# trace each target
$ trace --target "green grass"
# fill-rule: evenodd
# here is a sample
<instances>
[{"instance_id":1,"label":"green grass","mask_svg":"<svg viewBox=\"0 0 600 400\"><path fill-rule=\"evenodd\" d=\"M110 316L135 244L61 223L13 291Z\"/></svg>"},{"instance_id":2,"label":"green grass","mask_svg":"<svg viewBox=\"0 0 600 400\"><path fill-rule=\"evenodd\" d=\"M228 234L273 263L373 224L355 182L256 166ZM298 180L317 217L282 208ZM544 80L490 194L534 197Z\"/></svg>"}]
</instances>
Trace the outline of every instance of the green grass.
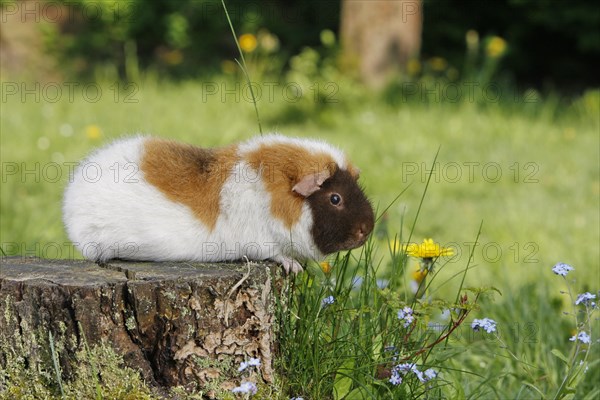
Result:
<instances>
[{"instance_id":1,"label":"green grass","mask_svg":"<svg viewBox=\"0 0 600 400\"><path fill-rule=\"evenodd\" d=\"M438 271L437 284L462 271L482 220L482 233L464 286L495 286L504 294L484 303L481 311L471 317L490 317L515 334L508 345L518 357L534 365L535 383L550 390L561 380L562 369L550 350L558 347L565 355L569 350L570 328L561 312L567 304L562 280L549 271L559 261L574 265L574 292L597 292L600 279L599 144L599 93L595 91L570 104L553 96L535 103L514 103L510 97L499 103L442 103L414 101L389 103L358 90L354 84L337 81L336 103L314 103L313 92L306 88L299 102L284 101L283 85L277 85L271 102L265 88L258 104L264 132L277 130L288 135L322 138L343 148L361 169L361 181L374 204L382 211L400 192L405 191L377 228L372 259L382 275L389 273L388 240L401 233L405 239L417 209L431 163L439 147L438 168L433 176L411 240L420 242L425 236L455 247L458 256ZM223 94L221 83L235 89L234 82L217 80L218 94L208 95L208 86L197 82L165 83L149 78L135 93L131 90L115 94L111 83L99 84L103 94L97 102L87 102L77 86L70 100L67 87L62 85L63 96L56 102L44 101L43 83L39 102L31 95L3 95L1 128L2 188L0 196L0 244L7 254L35 254L48 257L69 257L73 254L61 223L61 198L68 176L68 163L76 162L94 148L123 134L143 132L182 140L204 146L222 145L251 137L258 132L254 110L248 95ZM464 371L445 374L469 398L540 398L522 385L530 378L524 368L493 341L464 341L465 351L447 361L444 368ZM461 281L455 278L442 286L434 285L428 291L433 296L453 301ZM590 392L600 372L596 361L579 390ZM85 127L96 125L102 130L102 138L88 138ZM55 179L56 166L62 175Z\"/></svg>"}]
</instances>

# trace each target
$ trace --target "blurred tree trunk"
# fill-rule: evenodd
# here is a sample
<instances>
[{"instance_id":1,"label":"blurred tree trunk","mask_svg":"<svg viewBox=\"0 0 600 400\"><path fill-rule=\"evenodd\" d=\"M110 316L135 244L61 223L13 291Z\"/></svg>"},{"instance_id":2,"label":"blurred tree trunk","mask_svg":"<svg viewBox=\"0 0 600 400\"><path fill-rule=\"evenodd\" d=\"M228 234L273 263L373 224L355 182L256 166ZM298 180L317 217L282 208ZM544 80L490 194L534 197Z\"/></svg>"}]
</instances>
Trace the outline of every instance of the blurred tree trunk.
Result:
<instances>
[{"instance_id":1,"label":"blurred tree trunk","mask_svg":"<svg viewBox=\"0 0 600 400\"><path fill-rule=\"evenodd\" d=\"M403 70L409 60L419 54L421 43L422 21L422 0L342 0L341 23L341 39L344 64L350 68L358 71L361 79L369 86L375 88L380 88L388 81L393 74Z\"/></svg>"}]
</instances>

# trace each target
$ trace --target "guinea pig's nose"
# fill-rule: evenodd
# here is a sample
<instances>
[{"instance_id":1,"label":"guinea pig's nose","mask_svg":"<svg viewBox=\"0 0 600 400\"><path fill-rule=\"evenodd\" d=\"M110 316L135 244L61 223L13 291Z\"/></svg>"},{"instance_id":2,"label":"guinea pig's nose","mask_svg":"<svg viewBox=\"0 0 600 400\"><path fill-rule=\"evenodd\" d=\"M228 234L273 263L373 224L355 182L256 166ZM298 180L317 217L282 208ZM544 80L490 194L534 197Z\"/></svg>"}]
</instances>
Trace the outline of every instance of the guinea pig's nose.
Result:
<instances>
[{"instance_id":1,"label":"guinea pig's nose","mask_svg":"<svg viewBox=\"0 0 600 400\"><path fill-rule=\"evenodd\" d=\"M363 223L361 224L360 224L356 233L358 241L359 240L363 240L370 232L368 227L367 224Z\"/></svg>"}]
</instances>

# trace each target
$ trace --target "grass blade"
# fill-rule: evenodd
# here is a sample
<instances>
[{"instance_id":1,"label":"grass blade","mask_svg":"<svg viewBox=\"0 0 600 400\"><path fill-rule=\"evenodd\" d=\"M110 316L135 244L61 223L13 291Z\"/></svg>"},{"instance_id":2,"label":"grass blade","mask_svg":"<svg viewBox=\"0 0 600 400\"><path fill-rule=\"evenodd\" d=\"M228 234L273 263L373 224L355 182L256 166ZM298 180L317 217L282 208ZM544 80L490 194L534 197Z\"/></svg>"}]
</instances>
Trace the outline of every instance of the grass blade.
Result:
<instances>
[{"instance_id":1,"label":"grass blade","mask_svg":"<svg viewBox=\"0 0 600 400\"><path fill-rule=\"evenodd\" d=\"M62 383L60 367L58 360L58 355L55 349L53 337L52 332L49 331L49 343L51 352L51 356L53 363L54 368L58 385L60 390L62 400L65 399L65 396Z\"/></svg>"},{"instance_id":2,"label":"grass blade","mask_svg":"<svg viewBox=\"0 0 600 400\"><path fill-rule=\"evenodd\" d=\"M467 264L464 270L464 271L459 288L457 292L455 303L458 303L459 301L460 294L462 290L466 276L467 273L469 269L469 267L474 256L475 249L479 241L480 236L482 231L483 221L484 220L482 220L479 227L474 244L472 247L471 252L467 261Z\"/></svg>"},{"instance_id":3,"label":"grass blade","mask_svg":"<svg viewBox=\"0 0 600 400\"><path fill-rule=\"evenodd\" d=\"M257 103L245 60L245 58L242 51L234 28L224 0L221 0L224 11L232 33L235 42L241 59L241 63L236 58L235 61L240 67L243 72L246 79L247 84L249 88L256 115L259 131L262 137L263 133L258 110Z\"/></svg>"}]
</instances>

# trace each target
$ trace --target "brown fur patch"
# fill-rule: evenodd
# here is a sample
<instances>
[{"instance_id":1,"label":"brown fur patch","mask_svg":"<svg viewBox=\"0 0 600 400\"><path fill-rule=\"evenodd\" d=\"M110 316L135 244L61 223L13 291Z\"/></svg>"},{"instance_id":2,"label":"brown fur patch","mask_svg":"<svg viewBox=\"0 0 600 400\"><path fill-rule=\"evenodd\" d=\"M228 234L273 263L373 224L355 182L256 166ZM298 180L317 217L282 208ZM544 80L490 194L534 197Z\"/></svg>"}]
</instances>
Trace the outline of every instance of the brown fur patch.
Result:
<instances>
[{"instance_id":1,"label":"brown fur patch","mask_svg":"<svg viewBox=\"0 0 600 400\"><path fill-rule=\"evenodd\" d=\"M144 174L146 181L155 186L171 200L188 206L196 216L211 230L215 227L219 212L219 202L221 189L233 166L238 160L235 146L213 149L205 149L169 140L152 138L144 141L144 152L140 167Z\"/></svg>"},{"instance_id":2,"label":"brown fur patch","mask_svg":"<svg viewBox=\"0 0 600 400\"><path fill-rule=\"evenodd\" d=\"M324 153L311 153L303 147L287 144L264 144L257 150L246 155L246 159L251 167L261 172L262 178L267 190L271 195L271 212L273 216L281 220L288 229L300 220L304 198L291 190L300 179L310 174L315 174L326 169L333 175L338 167L331 155Z\"/></svg>"},{"instance_id":3,"label":"brown fur patch","mask_svg":"<svg viewBox=\"0 0 600 400\"><path fill-rule=\"evenodd\" d=\"M354 180L358 180L359 178L360 173L360 169L348 162L347 165L347 170L350 174Z\"/></svg>"}]
</instances>

